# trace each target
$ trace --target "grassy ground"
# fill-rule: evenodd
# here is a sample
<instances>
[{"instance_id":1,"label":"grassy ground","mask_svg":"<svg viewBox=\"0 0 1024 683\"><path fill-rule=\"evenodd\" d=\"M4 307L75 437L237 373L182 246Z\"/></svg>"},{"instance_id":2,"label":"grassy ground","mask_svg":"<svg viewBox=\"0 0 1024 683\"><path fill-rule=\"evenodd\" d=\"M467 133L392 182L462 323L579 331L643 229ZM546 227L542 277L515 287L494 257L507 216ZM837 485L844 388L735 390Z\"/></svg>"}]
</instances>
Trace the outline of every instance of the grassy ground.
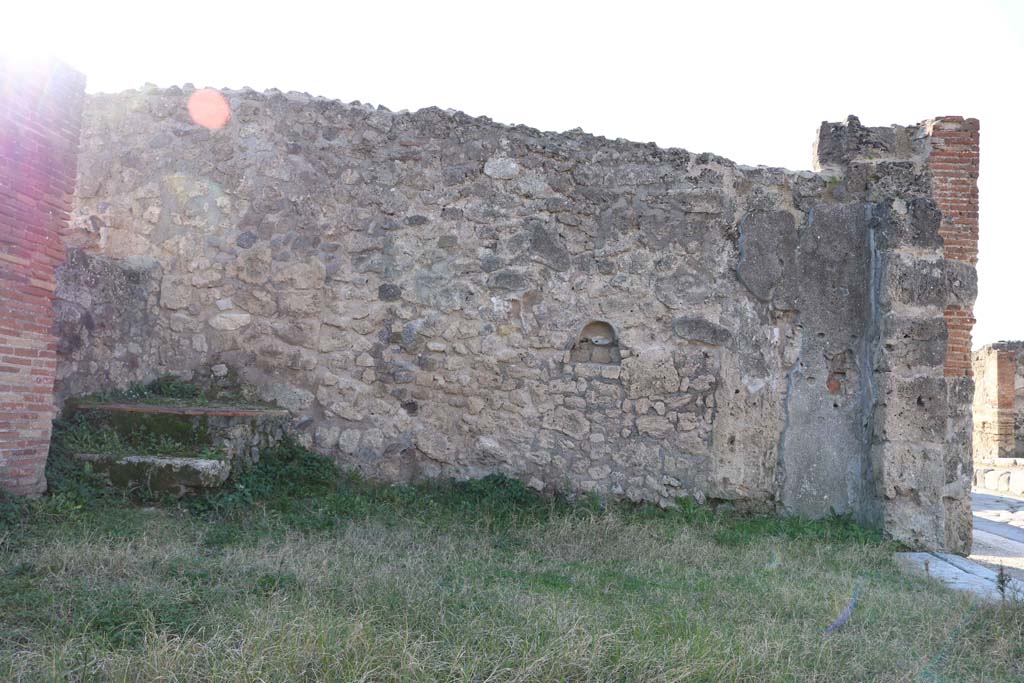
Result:
<instances>
[{"instance_id":1,"label":"grassy ground","mask_svg":"<svg viewBox=\"0 0 1024 683\"><path fill-rule=\"evenodd\" d=\"M31 505L0 503L0 681L1019 681L1024 679L1024 610L1017 606L977 607L967 598L898 572L891 560L892 546L839 520L817 523L718 514L688 505L675 512L540 500L514 482L498 479L460 485L381 487L335 476L329 465L287 446L238 479L227 493L185 505L146 506L102 493L55 458L49 479L57 494ZM859 586L860 599L849 622L835 634L823 635Z\"/></svg>"}]
</instances>

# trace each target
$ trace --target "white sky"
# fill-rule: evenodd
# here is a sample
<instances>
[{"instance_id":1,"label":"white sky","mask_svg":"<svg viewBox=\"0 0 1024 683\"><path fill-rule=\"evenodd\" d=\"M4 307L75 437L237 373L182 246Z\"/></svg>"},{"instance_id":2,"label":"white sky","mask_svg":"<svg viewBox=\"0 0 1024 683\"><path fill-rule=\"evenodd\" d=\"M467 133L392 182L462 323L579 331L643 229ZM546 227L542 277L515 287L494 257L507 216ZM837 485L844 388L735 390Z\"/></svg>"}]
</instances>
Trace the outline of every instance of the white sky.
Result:
<instances>
[{"instance_id":1,"label":"white sky","mask_svg":"<svg viewBox=\"0 0 1024 683\"><path fill-rule=\"evenodd\" d=\"M591 133L719 154L744 164L809 169L811 147L819 122L857 114L866 125L908 124L939 115L958 114L981 119L981 237L975 346L1002 339L1024 339L1024 268L1020 188L1024 138L1017 129L1024 106L1024 0L796 1L597 2L377 1L344 2L172 1L39 0L5 7L4 49L54 53L87 74L90 92L120 91L147 83L305 91L334 98L383 104L394 110L437 106L555 131L580 127Z\"/></svg>"}]
</instances>

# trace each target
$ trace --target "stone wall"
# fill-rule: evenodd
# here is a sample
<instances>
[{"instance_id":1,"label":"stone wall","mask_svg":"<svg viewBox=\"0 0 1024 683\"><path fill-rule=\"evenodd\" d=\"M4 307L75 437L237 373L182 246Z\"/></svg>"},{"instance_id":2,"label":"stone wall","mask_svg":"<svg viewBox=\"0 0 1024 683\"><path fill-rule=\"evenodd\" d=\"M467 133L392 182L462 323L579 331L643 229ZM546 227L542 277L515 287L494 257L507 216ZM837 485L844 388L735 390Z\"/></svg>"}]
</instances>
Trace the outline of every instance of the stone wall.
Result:
<instances>
[{"instance_id":1,"label":"stone wall","mask_svg":"<svg viewBox=\"0 0 1024 683\"><path fill-rule=\"evenodd\" d=\"M936 131L972 123L945 118L910 127L864 128L854 119L821 127L817 173L742 167L719 157L574 133L552 134L434 109L402 114L290 93L228 92L228 125L212 130L194 124L184 106L191 92L171 88L91 97L86 110L72 257L61 278L62 357L59 387L62 397L169 372L202 376L221 364L295 415L295 428L307 444L371 475L389 480L505 472L543 490L590 491L667 504L684 495L813 516L848 512L913 544L963 551L969 544L970 443L962 440L961 396L971 379L945 376L949 341L945 311L973 304L973 264L942 258L944 213L937 203Z\"/></svg>"},{"instance_id":2,"label":"stone wall","mask_svg":"<svg viewBox=\"0 0 1024 683\"><path fill-rule=\"evenodd\" d=\"M976 385L973 406L974 421L973 444L974 461L978 465L998 465L997 458L1024 458L1024 342L1001 342L983 347L974 354L973 362Z\"/></svg>"},{"instance_id":3,"label":"stone wall","mask_svg":"<svg viewBox=\"0 0 1024 683\"><path fill-rule=\"evenodd\" d=\"M67 227L75 176L75 161L85 77L59 63L15 63L0 55L0 488L18 494L35 494L45 490L45 468L54 411L53 394L57 344L51 329L55 266L65 257L60 235Z\"/></svg>"},{"instance_id":4,"label":"stone wall","mask_svg":"<svg viewBox=\"0 0 1024 683\"><path fill-rule=\"evenodd\" d=\"M905 214L903 220L885 220L874 233L878 240L877 268L880 315L874 380L878 390L874 415L873 462L883 507L882 527L906 542L919 547L941 547L967 553L971 542L970 485L973 477L971 448L973 383L970 360L973 307L977 291L976 271L978 219L979 122L961 117L941 117L908 131L912 146L923 142L925 184L908 193L908 176L919 171L917 164L897 159L908 142L897 133L893 140L884 128L859 139L870 160L886 155L877 148L896 151L884 177L877 180L874 191L882 202L882 210ZM877 173L880 165L869 163L864 171L857 170L860 163L850 163L848 176Z\"/></svg>"}]
</instances>

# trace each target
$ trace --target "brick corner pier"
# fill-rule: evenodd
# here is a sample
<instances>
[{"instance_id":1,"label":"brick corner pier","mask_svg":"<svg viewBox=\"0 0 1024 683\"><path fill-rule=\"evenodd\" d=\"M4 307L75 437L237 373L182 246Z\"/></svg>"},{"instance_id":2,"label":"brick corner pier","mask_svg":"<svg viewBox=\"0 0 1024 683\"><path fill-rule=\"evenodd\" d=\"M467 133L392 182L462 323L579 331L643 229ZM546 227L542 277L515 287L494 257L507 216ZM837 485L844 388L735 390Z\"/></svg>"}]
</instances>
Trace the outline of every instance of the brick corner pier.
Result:
<instances>
[{"instance_id":1,"label":"brick corner pier","mask_svg":"<svg viewBox=\"0 0 1024 683\"><path fill-rule=\"evenodd\" d=\"M54 410L53 397L56 363L56 341L52 331L55 270L65 257L62 236L67 230L76 176L76 160L86 77L56 60L18 62L0 55L0 488L14 494L38 494L46 489L45 472Z\"/></svg>"}]
</instances>

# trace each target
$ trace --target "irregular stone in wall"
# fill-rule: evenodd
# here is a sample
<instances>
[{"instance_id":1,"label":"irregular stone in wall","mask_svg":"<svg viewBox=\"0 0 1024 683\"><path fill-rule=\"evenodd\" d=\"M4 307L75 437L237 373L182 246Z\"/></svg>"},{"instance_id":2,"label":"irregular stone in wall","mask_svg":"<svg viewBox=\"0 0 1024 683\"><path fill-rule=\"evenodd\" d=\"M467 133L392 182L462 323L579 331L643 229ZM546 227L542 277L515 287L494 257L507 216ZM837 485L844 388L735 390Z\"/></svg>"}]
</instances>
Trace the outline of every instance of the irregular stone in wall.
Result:
<instances>
[{"instance_id":1,"label":"irregular stone in wall","mask_svg":"<svg viewBox=\"0 0 1024 683\"><path fill-rule=\"evenodd\" d=\"M571 258L561 237L554 230L547 228L539 221L532 221L530 227L530 249L532 257L555 271L567 271L571 264Z\"/></svg>"},{"instance_id":2,"label":"irregular stone in wall","mask_svg":"<svg viewBox=\"0 0 1024 683\"><path fill-rule=\"evenodd\" d=\"M700 317L690 316L681 316L673 320L672 327L674 333L681 338L714 346L720 346L728 343L732 336L732 332L727 328Z\"/></svg>"},{"instance_id":3,"label":"irregular stone in wall","mask_svg":"<svg viewBox=\"0 0 1024 683\"><path fill-rule=\"evenodd\" d=\"M237 269L237 276L239 280L249 284L263 284L269 281L271 272L271 250L269 244L253 248L240 259Z\"/></svg>"},{"instance_id":4,"label":"irregular stone in wall","mask_svg":"<svg viewBox=\"0 0 1024 683\"><path fill-rule=\"evenodd\" d=\"M209 320L209 325L215 329L226 331L232 331L237 330L249 324L253 318L249 313L229 312L224 312L216 315Z\"/></svg>"},{"instance_id":5,"label":"irregular stone in wall","mask_svg":"<svg viewBox=\"0 0 1024 683\"><path fill-rule=\"evenodd\" d=\"M187 274L168 273L162 278L160 286L160 302L163 307L175 310L187 308L191 304L193 289Z\"/></svg>"},{"instance_id":6,"label":"irregular stone in wall","mask_svg":"<svg viewBox=\"0 0 1024 683\"><path fill-rule=\"evenodd\" d=\"M278 299L280 309L283 314L295 316L307 316L318 314L321 308L321 295L319 291L315 290L289 290L279 294Z\"/></svg>"},{"instance_id":7,"label":"irregular stone in wall","mask_svg":"<svg viewBox=\"0 0 1024 683\"><path fill-rule=\"evenodd\" d=\"M484 173L490 177L498 179L510 179L518 175L520 169L518 163L513 159L500 156L496 156L487 160L484 166Z\"/></svg>"},{"instance_id":8,"label":"irregular stone in wall","mask_svg":"<svg viewBox=\"0 0 1024 683\"><path fill-rule=\"evenodd\" d=\"M680 390L680 378L673 361L672 353L664 347L650 347L642 350L636 355L622 360L622 378L629 398L636 398L675 393Z\"/></svg>"},{"instance_id":9,"label":"irregular stone in wall","mask_svg":"<svg viewBox=\"0 0 1024 683\"><path fill-rule=\"evenodd\" d=\"M318 289L324 286L326 272L323 264L319 260L313 259L305 263L293 263L282 265L275 265L272 275L272 281L276 284L288 286L299 290Z\"/></svg>"},{"instance_id":10,"label":"irregular stone in wall","mask_svg":"<svg viewBox=\"0 0 1024 683\"><path fill-rule=\"evenodd\" d=\"M442 434L433 430L425 430L416 434L413 441L415 446L428 457L434 460L446 463L455 463L455 456L446 437Z\"/></svg>"},{"instance_id":11,"label":"irregular stone in wall","mask_svg":"<svg viewBox=\"0 0 1024 683\"><path fill-rule=\"evenodd\" d=\"M677 429L668 418L657 415L645 415L637 418L636 423L638 432L643 435L661 439L669 438ZM691 429L696 427L695 419Z\"/></svg>"},{"instance_id":12,"label":"irregular stone in wall","mask_svg":"<svg viewBox=\"0 0 1024 683\"><path fill-rule=\"evenodd\" d=\"M525 276L513 271L505 270L494 273L488 280L487 285L490 289L509 291L517 291L525 289L530 285Z\"/></svg>"},{"instance_id":13,"label":"irregular stone in wall","mask_svg":"<svg viewBox=\"0 0 1024 683\"><path fill-rule=\"evenodd\" d=\"M262 398L276 403L282 407L295 412L300 412L312 406L315 400L314 394L308 390L278 382L269 382L260 386Z\"/></svg>"},{"instance_id":14,"label":"irregular stone in wall","mask_svg":"<svg viewBox=\"0 0 1024 683\"><path fill-rule=\"evenodd\" d=\"M315 350L319 348L321 322L317 319L286 319L276 321L271 325L275 335L285 342L292 345ZM231 314L221 314L222 316Z\"/></svg>"},{"instance_id":15,"label":"irregular stone in wall","mask_svg":"<svg viewBox=\"0 0 1024 683\"><path fill-rule=\"evenodd\" d=\"M557 407L545 413L542 419L542 425L547 429L555 430L575 439L581 439L585 438L590 429L590 424L582 412L561 407Z\"/></svg>"},{"instance_id":16,"label":"irregular stone in wall","mask_svg":"<svg viewBox=\"0 0 1024 683\"><path fill-rule=\"evenodd\" d=\"M383 301L390 302L400 300L403 291L399 285L388 283L379 285L378 290L378 298Z\"/></svg>"}]
</instances>

